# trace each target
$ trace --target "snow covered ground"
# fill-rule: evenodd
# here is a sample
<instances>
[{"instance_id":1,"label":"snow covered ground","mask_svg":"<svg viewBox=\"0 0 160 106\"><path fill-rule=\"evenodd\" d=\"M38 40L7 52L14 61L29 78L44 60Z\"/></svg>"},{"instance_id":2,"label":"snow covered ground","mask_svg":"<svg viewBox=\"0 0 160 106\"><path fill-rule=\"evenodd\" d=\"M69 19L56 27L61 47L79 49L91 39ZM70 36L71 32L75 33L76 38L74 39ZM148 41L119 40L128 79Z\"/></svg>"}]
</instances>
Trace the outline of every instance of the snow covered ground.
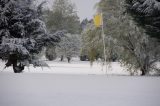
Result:
<instances>
[{"instance_id":1,"label":"snow covered ground","mask_svg":"<svg viewBox=\"0 0 160 106\"><path fill-rule=\"evenodd\" d=\"M0 71L1 69L0 76L0 106L160 106L160 77L147 77L133 76L135 77L127 76L114 76L117 75L128 75L129 73L116 62L111 64L112 68L108 69L106 73L111 75L104 75L106 74L104 70L102 72L102 67L100 63L95 63L91 68L89 62L85 62L75 61L69 64L65 62L61 62L57 61L51 62L47 61L50 67L50 68L35 68L32 67L26 68L23 74L13 74L12 68L8 68L2 71L5 65L5 62L0 62Z\"/></svg>"},{"instance_id":2,"label":"snow covered ground","mask_svg":"<svg viewBox=\"0 0 160 106\"><path fill-rule=\"evenodd\" d=\"M95 75L72 75L56 74L26 73L21 74L5 73L0 73L0 106L160 106L160 77L145 77L117 76Z\"/></svg>"}]
</instances>

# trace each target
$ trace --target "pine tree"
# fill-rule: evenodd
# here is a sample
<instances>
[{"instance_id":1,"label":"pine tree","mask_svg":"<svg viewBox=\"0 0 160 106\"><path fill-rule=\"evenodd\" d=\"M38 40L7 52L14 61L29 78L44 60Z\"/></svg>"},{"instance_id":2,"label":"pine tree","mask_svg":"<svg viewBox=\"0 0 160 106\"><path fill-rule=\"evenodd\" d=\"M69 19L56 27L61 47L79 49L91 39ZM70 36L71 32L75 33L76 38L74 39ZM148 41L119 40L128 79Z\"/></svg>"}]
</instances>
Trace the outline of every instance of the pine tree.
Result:
<instances>
[{"instance_id":1,"label":"pine tree","mask_svg":"<svg viewBox=\"0 0 160 106\"><path fill-rule=\"evenodd\" d=\"M0 0L0 58L3 60L7 61L6 66L6 67L13 66L14 72L18 73L22 72L25 66L29 66L29 64L33 64L35 66L42 66L46 65L45 63L38 61L38 57L37 54L40 53L43 47L50 44L50 43L55 44L60 41L60 36L64 34L62 32L58 32L52 35L47 34L46 27L43 21L41 12L42 4L41 4L37 7L33 6L32 0Z\"/></svg>"},{"instance_id":2,"label":"pine tree","mask_svg":"<svg viewBox=\"0 0 160 106\"><path fill-rule=\"evenodd\" d=\"M143 27L146 31L146 33L152 37L154 37L160 40L160 0L126 0L127 5L127 9L130 14L131 12L131 14L136 22L137 22L137 24Z\"/></svg>"}]
</instances>

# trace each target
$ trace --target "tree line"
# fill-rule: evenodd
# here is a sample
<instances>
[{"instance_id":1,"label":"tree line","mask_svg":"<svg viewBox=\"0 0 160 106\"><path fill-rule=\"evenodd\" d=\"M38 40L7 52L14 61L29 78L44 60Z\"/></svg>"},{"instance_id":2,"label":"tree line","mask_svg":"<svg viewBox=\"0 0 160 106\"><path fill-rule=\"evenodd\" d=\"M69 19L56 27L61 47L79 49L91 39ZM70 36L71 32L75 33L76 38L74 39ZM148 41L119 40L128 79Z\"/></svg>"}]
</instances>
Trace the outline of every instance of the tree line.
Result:
<instances>
[{"instance_id":1,"label":"tree line","mask_svg":"<svg viewBox=\"0 0 160 106\"><path fill-rule=\"evenodd\" d=\"M102 42L101 29L94 26L93 19L89 20L85 18L81 23L77 14L76 7L73 3L68 0L55 0L51 9L42 8L44 3L43 1L39 6L35 6L33 1L29 0L0 0L0 58L6 61L6 67L13 66L14 73L18 73L22 72L25 66L29 66L29 64L33 64L35 66L47 66L47 64L39 60L40 54L43 51L45 51L45 55L48 60L53 60L58 57L62 62L66 58L70 62L73 57L79 56L82 61L88 60L92 63L99 59L104 62L103 46ZM141 1L137 0L100 0L95 6L98 13L103 13L104 28L107 62L119 62L130 71L131 75L135 75L140 71L142 75L147 75L151 73L159 73L160 69L158 65L160 58L160 36L159 38L160 30L160 1L156 0L145 0Z\"/></svg>"}]
</instances>

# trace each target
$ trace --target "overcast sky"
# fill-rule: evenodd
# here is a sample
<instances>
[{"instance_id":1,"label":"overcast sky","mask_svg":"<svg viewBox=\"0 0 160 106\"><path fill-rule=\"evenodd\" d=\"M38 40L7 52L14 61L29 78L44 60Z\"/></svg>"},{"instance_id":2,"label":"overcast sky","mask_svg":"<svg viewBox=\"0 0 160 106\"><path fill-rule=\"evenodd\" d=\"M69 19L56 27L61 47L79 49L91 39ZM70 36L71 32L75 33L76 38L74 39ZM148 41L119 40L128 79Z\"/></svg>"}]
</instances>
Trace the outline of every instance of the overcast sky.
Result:
<instances>
[{"instance_id":1,"label":"overcast sky","mask_svg":"<svg viewBox=\"0 0 160 106\"><path fill-rule=\"evenodd\" d=\"M101 0L70 0L71 2L76 4L78 15L80 18L80 20L82 20L86 18L91 19L95 13L96 10L94 8L95 4ZM45 0L49 3L46 4L50 7L52 6L54 0ZM40 1L46 1L44 0L37 0Z\"/></svg>"},{"instance_id":2,"label":"overcast sky","mask_svg":"<svg viewBox=\"0 0 160 106\"><path fill-rule=\"evenodd\" d=\"M81 20L87 17L89 19L91 19L95 13L95 11L96 11L94 7L97 2L101 0L71 0L72 2L76 4L77 8L78 14Z\"/></svg>"}]
</instances>

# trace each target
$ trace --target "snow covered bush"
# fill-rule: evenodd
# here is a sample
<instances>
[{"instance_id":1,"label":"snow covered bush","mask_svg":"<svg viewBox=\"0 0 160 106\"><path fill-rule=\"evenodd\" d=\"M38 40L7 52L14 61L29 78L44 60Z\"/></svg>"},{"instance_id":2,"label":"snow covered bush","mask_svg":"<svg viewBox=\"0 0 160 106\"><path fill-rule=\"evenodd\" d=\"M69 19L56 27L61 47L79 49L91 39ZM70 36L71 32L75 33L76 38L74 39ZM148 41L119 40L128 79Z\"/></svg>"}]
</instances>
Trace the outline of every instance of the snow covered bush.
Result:
<instances>
[{"instance_id":1,"label":"snow covered bush","mask_svg":"<svg viewBox=\"0 0 160 106\"><path fill-rule=\"evenodd\" d=\"M60 37L64 34L61 32L57 32L53 35L47 34L46 27L43 21L41 12L41 8L42 4L41 4L37 7L34 6L31 0L0 0L0 59L7 61L6 66L6 67L11 66L13 66L14 72L18 73L22 72L25 66L29 66L29 64L33 64L35 66L42 66L46 65L45 63L38 61L38 57L37 54L40 53L43 47L50 44L51 43L54 45L58 42L60 41Z\"/></svg>"}]
</instances>

